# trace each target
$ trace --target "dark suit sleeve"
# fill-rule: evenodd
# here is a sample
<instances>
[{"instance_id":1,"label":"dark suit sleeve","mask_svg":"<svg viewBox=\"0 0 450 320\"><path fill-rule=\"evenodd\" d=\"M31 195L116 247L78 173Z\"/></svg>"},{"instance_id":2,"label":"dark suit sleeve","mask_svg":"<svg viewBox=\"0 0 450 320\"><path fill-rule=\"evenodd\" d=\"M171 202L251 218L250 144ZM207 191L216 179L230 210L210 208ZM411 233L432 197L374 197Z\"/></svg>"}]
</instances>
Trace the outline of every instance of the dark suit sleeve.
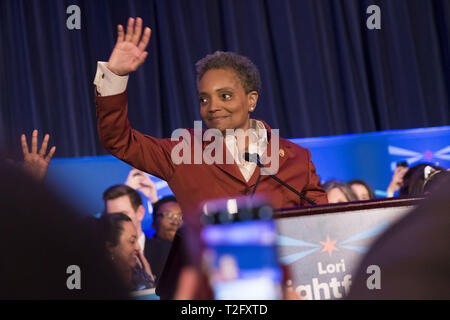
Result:
<instances>
[{"instance_id":1,"label":"dark suit sleeve","mask_svg":"<svg viewBox=\"0 0 450 320\"><path fill-rule=\"evenodd\" d=\"M317 204L327 204L328 202L327 195L325 191L320 187L320 179L316 173L315 167L311 159L311 155L310 151L306 149L307 153L308 175L308 182L302 191L304 191L306 196L312 200ZM302 205L307 205L306 201L302 200Z\"/></svg>"},{"instance_id":2,"label":"dark suit sleeve","mask_svg":"<svg viewBox=\"0 0 450 320\"><path fill-rule=\"evenodd\" d=\"M131 128L130 122L127 117L128 108L127 95L125 90L123 93L106 97L96 96L97 125L99 138L103 147L114 156L136 168L142 170L167 181L169 181L174 171L174 165L171 159L171 151L173 146L179 142L168 139L160 139L145 135Z\"/></svg>"}]
</instances>

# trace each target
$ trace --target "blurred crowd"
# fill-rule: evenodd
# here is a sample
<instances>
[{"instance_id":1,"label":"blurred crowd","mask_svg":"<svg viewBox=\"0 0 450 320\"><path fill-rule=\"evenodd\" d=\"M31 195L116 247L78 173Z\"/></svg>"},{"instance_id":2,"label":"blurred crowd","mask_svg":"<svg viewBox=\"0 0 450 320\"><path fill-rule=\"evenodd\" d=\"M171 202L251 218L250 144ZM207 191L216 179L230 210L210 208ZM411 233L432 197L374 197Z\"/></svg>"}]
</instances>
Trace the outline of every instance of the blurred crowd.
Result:
<instances>
[{"instance_id":1,"label":"blurred crowd","mask_svg":"<svg viewBox=\"0 0 450 320\"><path fill-rule=\"evenodd\" d=\"M0 231L3 237L21 235L20 246L26 249L26 255L22 255L5 248L1 251L16 258L14 265L21 264L20 268L12 270L0 263L3 278L0 298L30 297L47 298L125 298L129 292L155 288L162 273L176 233L183 222L183 215L175 197L167 196L160 199L154 184L147 174L137 169L132 169L123 183L109 187L103 194L104 209L100 217L85 216L78 214L61 202L42 184L56 147L48 149L49 135L45 135L41 145L38 145L38 131L32 133L30 150L25 134L21 138L24 159L21 171L16 171L16 166L3 163L1 168L5 183L2 184L2 207L8 212ZM428 163L422 163L409 168L403 163L399 163L386 190L389 197L397 196L425 197L439 190L449 178L450 172L444 168ZM43 267L49 262L58 261L55 266L75 261L74 256L82 263L93 265L98 272L83 278L83 286L90 289L89 294L79 296L75 293L53 288L51 283L43 284L47 289L28 287L36 281L29 277L37 275L26 268L26 261L33 261L33 268L44 275L48 274L51 279L56 269ZM372 189L365 181L356 179L346 182L333 180L323 183L322 187L327 193L329 204L376 199ZM147 238L142 229L142 221L146 212L141 195L142 194L151 201L153 209L153 219L152 226L155 231L153 238ZM189 270L180 276L186 286L181 286L175 296L188 297L193 288L189 283L195 280L196 275ZM81 242L87 245L88 250L77 248ZM25 200L16 194L32 194ZM18 273L20 277L4 276ZM26 292L16 288L27 288ZM42 261L45 256L49 261Z\"/></svg>"},{"instance_id":2,"label":"blurred crowd","mask_svg":"<svg viewBox=\"0 0 450 320\"><path fill-rule=\"evenodd\" d=\"M434 191L438 189L441 184L450 176L450 172L446 168L434 165L430 163L420 163L410 168L404 165L399 165L394 172L386 193L388 197L394 197L394 195L402 197L424 197L430 194ZM337 203L366 200L372 200L376 198L375 194L371 187L364 181L359 179L355 179L347 182L332 180L322 184L322 188L326 191L329 203Z\"/></svg>"}]
</instances>

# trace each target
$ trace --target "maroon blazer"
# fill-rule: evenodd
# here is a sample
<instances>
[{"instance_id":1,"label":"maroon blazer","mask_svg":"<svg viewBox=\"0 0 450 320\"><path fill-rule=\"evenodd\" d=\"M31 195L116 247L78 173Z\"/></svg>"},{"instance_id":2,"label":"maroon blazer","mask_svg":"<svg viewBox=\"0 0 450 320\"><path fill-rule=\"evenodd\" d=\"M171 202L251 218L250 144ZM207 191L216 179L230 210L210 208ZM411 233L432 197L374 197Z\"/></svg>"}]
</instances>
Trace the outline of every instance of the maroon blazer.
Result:
<instances>
[{"instance_id":1,"label":"maroon blazer","mask_svg":"<svg viewBox=\"0 0 450 320\"><path fill-rule=\"evenodd\" d=\"M200 203L205 200L240 196L251 194L261 168L256 168L250 180L246 182L236 164L199 164L174 164L171 159L172 148L180 142L173 141L169 138L161 139L145 135L133 129L127 117L128 104L126 92L117 95L102 97L97 95L96 100L99 138L104 148L118 158L134 167L167 181L169 186L174 193L185 215L197 210ZM301 147L285 139L279 138L279 169L277 176L319 204L327 204L327 195L319 186L320 181L315 172L315 168L312 162L309 150ZM268 176L263 175L257 187L256 193L262 193L266 195L274 208L280 208L307 205L295 194L279 184ZM269 143L267 147L270 156L272 130L264 123L268 131ZM202 149L206 147L208 143L202 143ZM193 131L190 131L192 140L194 138ZM224 152L228 151L223 143Z\"/></svg>"}]
</instances>

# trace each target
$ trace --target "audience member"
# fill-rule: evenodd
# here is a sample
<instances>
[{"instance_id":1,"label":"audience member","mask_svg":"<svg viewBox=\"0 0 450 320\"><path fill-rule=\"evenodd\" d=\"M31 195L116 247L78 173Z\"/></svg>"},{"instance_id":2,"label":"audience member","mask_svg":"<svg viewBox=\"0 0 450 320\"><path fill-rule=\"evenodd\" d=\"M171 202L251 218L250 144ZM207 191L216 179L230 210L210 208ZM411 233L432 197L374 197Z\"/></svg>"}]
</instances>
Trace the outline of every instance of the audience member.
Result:
<instances>
[{"instance_id":1,"label":"audience member","mask_svg":"<svg viewBox=\"0 0 450 320\"><path fill-rule=\"evenodd\" d=\"M444 170L438 170L428 166L424 170L424 181L422 189L423 196L428 196L428 195L439 191L443 186L450 176L450 169Z\"/></svg>"},{"instance_id":2,"label":"audience member","mask_svg":"<svg viewBox=\"0 0 450 320\"><path fill-rule=\"evenodd\" d=\"M352 190L357 197L358 200L370 200L375 199L375 195L372 189L371 188L365 181L357 179L353 179L348 182Z\"/></svg>"},{"instance_id":3,"label":"audience member","mask_svg":"<svg viewBox=\"0 0 450 320\"><path fill-rule=\"evenodd\" d=\"M0 226L0 251L2 255L0 266L0 299L127 299L127 292L121 282L117 280L118 275L112 263L107 259L106 250L102 244L89 229L81 214L55 196L51 189L25 174L12 165L0 164L0 175L2 179L0 190L1 221Z\"/></svg>"},{"instance_id":4,"label":"audience member","mask_svg":"<svg viewBox=\"0 0 450 320\"><path fill-rule=\"evenodd\" d=\"M142 199L138 192L132 188L126 185L114 185L107 189L103 194L103 198L105 206L104 213L107 214L120 212L128 216L132 220L137 232L137 238L140 248L140 250L144 255L148 261L151 261L150 257L146 254L146 249L149 245L150 239L146 237L142 229L142 223L145 213L145 209L142 203Z\"/></svg>"},{"instance_id":5,"label":"audience member","mask_svg":"<svg viewBox=\"0 0 450 320\"><path fill-rule=\"evenodd\" d=\"M155 218L153 222L153 226L156 231L156 238L172 241L179 226L182 224L183 220L181 209L175 197L173 196L166 196L159 200L154 206L155 214Z\"/></svg>"},{"instance_id":6,"label":"audience member","mask_svg":"<svg viewBox=\"0 0 450 320\"><path fill-rule=\"evenodd\" d=\"M445 168L441 167L428 163L421 163L417 165L412 167L411 167L403 177L403 183L400 189L399 196L423 196L423 188L425 180L425 168L429 167L435 170L445 171Z\"/></svg>"},{"instance_id":7,"label":"audience member","mask_svg":"<svg viewBox=\"0 0 450 320\"><path fill-rule=\"evenodd\" d=\"M103 239L112 260L116 266L123 279L130 291L154 288L154 279L151 275L150 267L147 261L141 251L137 239L137 232L133 222L128 216L122 213L113 213L104 215L100 219L100 226ZM143 268L138 265L138 261L141 261Z\"/></svg>"},{"instance_id":8,"label":"audience member","mask_svg":"<svg viewBox=\"0 0 450 320\"><path fill-rule=\"evenodd\" d=\"M402 188L404 175L408 172L409 168L406 166L398 166L395 170L392 177L391 181L387 189L387 197L393 197L396 192Z\"/></svg>"},{"instance_id":9,"label":"audience member","mask_svg":"<svg viewBox=\"0 0 450 320\"><path fill-rule=\"evenodd\" d=\"M331 180L327 182L321 187L327 192L328 203L334 203L349 202L359 200L348 183L340 182L335 180Z\"/></svg>"},{"instance_id":10,"label":"audience member","mask_svg":"<svg viewBox=\"0 0 450 320\"><path fill-rule=\"evenodd\" d=\"M390 183L387 190L387 196L392 198L397 191L400 196L418 196L422 195L422 190L425 179L425 174L424 169L428 166L436 170L446 170L442 167L436 166L430 163L420 163L410 168L401 166L396 168L393 175Z\"/></svg>"},{"instance_id":11,"label":"audience member","mask_svg":"<svg viewBox=\"0 0 450 320\"><path fill-rule=\"evenodd\" d=\"M182 214L181 209L174 196L166 196L155 203L153 215L153 228L157 231L153 237L149 242L145 252L147 257L149 257L149 261L153 272L157 280L158 279L163 269L168 255L176 232L182 223Z\"/></svg>"}]
</instances>

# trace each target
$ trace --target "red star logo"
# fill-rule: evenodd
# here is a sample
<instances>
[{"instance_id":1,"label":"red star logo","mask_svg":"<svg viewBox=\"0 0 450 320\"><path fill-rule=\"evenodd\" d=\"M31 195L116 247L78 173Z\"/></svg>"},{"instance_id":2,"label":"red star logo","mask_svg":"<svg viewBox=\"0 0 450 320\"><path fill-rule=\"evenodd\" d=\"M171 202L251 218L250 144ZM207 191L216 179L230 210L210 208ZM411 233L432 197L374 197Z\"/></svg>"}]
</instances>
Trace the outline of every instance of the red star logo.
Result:
<instances>
[{"instance_id":1,"label":"red star logo","mask_svg":"<svg viewBox=\"0 0 450 320\"><path fill-rule=\"evenodd\" d=\"M329 236L327 236L327 238L326 242L319 241L325 247L320 251L323 252L328 251L329 255L330 257L333 251L338 251L338 250L335 246L335 244L337 240L331 241L330 240Z\"/></svg>"}]
</instances>

